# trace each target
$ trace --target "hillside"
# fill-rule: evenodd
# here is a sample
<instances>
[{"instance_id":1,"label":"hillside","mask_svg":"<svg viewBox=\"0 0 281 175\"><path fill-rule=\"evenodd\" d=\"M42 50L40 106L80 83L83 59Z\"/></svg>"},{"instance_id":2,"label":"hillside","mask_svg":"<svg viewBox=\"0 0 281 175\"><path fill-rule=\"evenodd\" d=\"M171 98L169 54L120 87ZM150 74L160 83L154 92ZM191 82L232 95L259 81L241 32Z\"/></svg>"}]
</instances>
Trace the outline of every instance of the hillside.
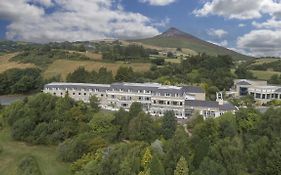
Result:
<instances>
[{"instance_id":1,"label":"hillside","mask_svg":"<svg viewBox=\"0 0 281 175\"><path fill-rule=\"evenodd\" d=\"M186 48L194 51L198 53L204 53L212 55L229 55L238 60L250 59L251 57L244 55L241 54L228 49L205 41L196 37L181 31L175 28L170 28L170 29L163 33L157 36L151 38L136 40L132 41L134 42L138 42L143 44L161 47L168 48Z\"/></svg>"}]
</instances>

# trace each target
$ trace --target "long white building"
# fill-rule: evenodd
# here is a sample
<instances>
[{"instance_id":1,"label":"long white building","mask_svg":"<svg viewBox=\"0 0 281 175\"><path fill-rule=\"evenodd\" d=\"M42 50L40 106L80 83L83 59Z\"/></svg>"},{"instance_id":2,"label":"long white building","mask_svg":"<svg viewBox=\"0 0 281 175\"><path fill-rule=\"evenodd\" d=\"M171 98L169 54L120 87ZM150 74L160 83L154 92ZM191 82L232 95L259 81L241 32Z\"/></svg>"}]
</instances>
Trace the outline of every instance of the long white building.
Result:
<instances>
[{"instance_id":1,"label":"long white building","mask_svg":"<svg viewBox=\"0 0 281 175\"><path fill-rule=\"evenodd\" d=\"M226 112L235 112L236 108L231 104L221 101L215 102L205 101L205 93L201 88L192 86L184 86L180 87L176 86L168 86L155 83L124 83L102 84L69 83L51 83L44 86L44 92L61 97L63 97L67 94L72 98L79 101L89 102L90 97L95 95L99 98L101 108L109 110L118 110L121 108L128 110L133 102L138 102L142 104L145 111L155 116L162 116L167 111L174 111L177 118L186 119L190 117L196 111L198 112L206 118L211 117L217 117Z\"/></svg>"}]
</instances>

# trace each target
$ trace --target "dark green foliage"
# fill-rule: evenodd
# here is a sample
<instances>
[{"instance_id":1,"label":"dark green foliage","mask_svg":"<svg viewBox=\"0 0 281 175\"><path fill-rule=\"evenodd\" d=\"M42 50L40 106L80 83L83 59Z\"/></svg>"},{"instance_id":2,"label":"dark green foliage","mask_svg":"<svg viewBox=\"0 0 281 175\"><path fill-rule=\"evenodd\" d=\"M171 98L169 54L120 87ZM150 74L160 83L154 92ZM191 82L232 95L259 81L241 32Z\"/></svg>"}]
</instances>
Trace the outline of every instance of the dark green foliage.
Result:
<instances>
[{"instance_id":1,"label":"dark green foliage","mask_svg":"<svg viewBox=\"0 0 281 175\"><path fill-rule=\"evenodd\" d=\"M40 70L35 68L28 68L26 69L10 69L0 74L0 95L6 94L25 93L32 91L37 90L42 88L42 83L43 83Z\"/></svg>"},{"instance_id":2,"label":"dark green foliage","mask_svg":"<svg viewBox=\"0 0 281 175\"><path fill-rule=\"evenodd\" d=\"M113 76L111 71L107 71L107 69L102 67L103 68L100 68L98 72L93 71L91 72L87 71L84 67L80 67L73 72L67 75L66 81L68 82L85 83L94 83L105 84L109 84L113 82Z\"/></svg>"},{"instance_id":3,"label":"dark green foliage","mask_svg":"<svg viewBox=\"0 0 281 175\"><path fill-rule=\"evenodd\" d=\"M281 117L281 108L269 109L266 113L262 114L251 108L241 109L235 114L227 113L219 118L204 120L199 117L194 119L187 124L187 128L177 125L175 134L168 135L167 140L162 138L163 129L174 131L175 122L172 118L173 114L166 115L167 119L159 120L154 119L142 111L142 106L138 103L134 103L128 113L123 108L114 113L105 112L93 113L91 105L80 102L75 102L68 97L60 98L45 94L40 94L21 102L17 102L3 109L2 113L4 121L10 125L13 138L35 144L59 144L58 149L59 159L72 163L72 172L81 175L96 174L136 175L140 172L148 172L152 175L167 175L174 174L175 170L182 166L177 165L181 157L185 158L189 174L196 175L242 175L280 174L281 154Z\"/></svg>"},{"instance_id":4,"label":"dark green foliage","mask_svg":"<svg viewBox=\"0 0 281 175\"><path fill-rule=\"evenodd\" d=\"M40 175L42 174L40 170L39 166L35 157L31 156L26 156L24 157L20 160L18 167L17 174L18 175Z\"/></svg>"},{"instance_id":5,"label":"dark green foliage","mask_svg":"<svg viewBox=\"0 0 281 175\"><path fill-rule=\"evenodd\" d=\"M118 130L117 131L117 136L116 134L117 140L129 139L128 138L128 127L131 117L130 119L129 112L126 112L122 107L119 111L114 114L115 115L115 119L111 122L116 126L117 126Z\"/></svg>"},{"instance_id":6,"label":"dark green foliage","mask_svg":"<svg viewBox=\"0 0 281 175\"><path fill-rule=\"evenodd\" d=\"M165 113L163 119L162 128L162 132L165 139L169 139L172 138L176 130L177 124L177 123L174 112L173 111L169 111Z\"/></svg>"},{"instance_id":7,"label":"dark green foliage","mask_svg":"<svg viewBox=\"0 0 281 175\"><path fill-rule=\"evenodd\" d=\"M168 140L166 144L165 146L164 144L164 152L166 153L164 159L165 173L168 174L173 174L175 169L176 169L176 165L181 156L182 156L186 159L184 160L189 160L190 146L190 144L188 138L188 134L185 132L183 127L179 127L176 131L175 134L172 139Z\"/></svg>"},{"instance_id":8,"label":"dark green foliage","mask_svg":"<svg viewBox=\"0 0 281 175\"><path fill-rule=\"evenodd\" d=\"M67 75L66 81L69 82L84 83L90 82L89 77L90 77L90 73L87 71L86 71L84 67L79 67L79 68L74 71L74 72Z\"/></svg>"},{"instance_id":9,"label":"dark green foliage","mask_svg":"<svg viewBox=\"0 0 281 175\"><path fill-rule=\"evenodd\" d=\"M90 105L92 109L94 112L98 112L100 109L99 104L99 100L96 96L92 96L91 98L90 96Z\"/></svg>"},{"instance_id":10,"label":"dark green foliage","mask_svg":"<svg viewBox=\"0 0 281 175\"><path fill-rule=\"evenodd\" d=\"M114 44L110 49L110 47L103 51L102 50L102 55L104 60L109 60L113 61L122 60L128 61L129 60L133 60L142 59L140 60L148 59L150 54L155 52L152 51L154 50L148 49L144 49L142 45L131 44L127 46L122 46L118 43L116 44Z\"/></svg>"},{"instance_id":11,"label":"dark green foliage","mask_svg":"<svg viewBox=\"0 0 281 175\"><path fill-rule=\"evenodd\" d=\"M3 151L4 150L2 145L0 145L0 155Z\"/></svg>"},{"instance_id":12,"label":"dark green foliage","mask_svg":"<svg viewBox=\"0 0 281 175\"><path fill-rule=\"evenodd\" d=\"M235 74L236 74L238 78L243 79L252 79L256 78L254 77L252 72L250 72L246 65L242 64L244 65L239 65L237 69L235 70Z\"/></svg>"},{"instance_id":13,"label":"dark green foliage","mask_svg":"<svg viewBox=\"0 0 281 175\"><path fill-rule=\"evenodd\" d=\"M152 158L151 163L149 169L150 167L150 175L165 175L165 172L164 167L161 161L155 153Z\"/></svg>"},{"instance_id":14,"label":"dark green foliage","mask_svg":"<svg viewBox=\"0 0 281 175\"><path fill-rule=\"evenodd\" d=\"M134 72L132 68L133 67L120 67L117 71L115 78L116 81L121 82L134 82L134 81L136 78L134 74Z\"/></svg>"},{"instance_id":15,"label":"dark green foliage","mask_svg":"<svg viewBox=\"0 0 281 175\"><path fill-rule=\"evenodd\" d=\"M131 119L137 117L139 113L143 111L143 107L141 103L135 102L131 104L129 111L129 115Z\"/></svg>"},{"instance_id":16,"label":"dark green foliage","mask_svg":"<svg viewBox=\"0 0 281 175\"><path fill-rule=\"evenodd\" d=\"M153 58L155 59L151 59L151 62L156 65L161 66L159 65L164 65L165 61L165 59L163 58Z\"/></svg>"},{"instance_id":17,"label":"dark green foliage","mask_svg":"<svg viewBox=\"0 0 281 175\"><path fill-rule=\"evenodd\" d=\"M12 135L14 139L18 140L27 141L32 143L41 144L56 144L61 142L75 135L85 128L85 123L88 122L91 116L90 110L87 106L82 103L76 103L68 97L62 98L55 97L48 94L40 94L29 98L25 104L22 102L18 102L11 105L4 110L4 117L12 129Z\"/></svg>"},{"instance_id":18,"label":"dark green foliage","mask_svg":"<svg viewBox=\"0 0 281 175\"><path fill-rule=\"evenodd\" d=\"M268 82L268 83L273 84L281 84L281 75L275 74L273 75L272 75L269 81Z\"/></svg>"},{"instance_id":19,"label":"dark green foliage","mask_svg":"<svg viewBox=\"0 0 281 175\"><path fill-rule=\"evenodd\" d=\"M150 142L154 141L157 137L157 132L155 127L154 127L152 118L146 114L142 112L140 113L139 113L137 117L133 118L130 122L128 128L129 138L132 140L145 141Z\"/></svg>"},{"instance_id":20,"label":"dark green foliage","mask_svg":"<svg viewBox=\"0 0 281 175\"><path fill-rule=\"evenodd\" d=\"M51 49L47 46L42 46L41 48L37 49L30 50L26 50L23 52L10 59L11 61L15 61L23 63L32 63L38 66L42 67L46 67L47 65L52 63L56 60L60 59L75 60L89 60L89 58L81 54L77 53L72 53L67 51L57 50L49 50Z\"/></svg>"}]
</instances>

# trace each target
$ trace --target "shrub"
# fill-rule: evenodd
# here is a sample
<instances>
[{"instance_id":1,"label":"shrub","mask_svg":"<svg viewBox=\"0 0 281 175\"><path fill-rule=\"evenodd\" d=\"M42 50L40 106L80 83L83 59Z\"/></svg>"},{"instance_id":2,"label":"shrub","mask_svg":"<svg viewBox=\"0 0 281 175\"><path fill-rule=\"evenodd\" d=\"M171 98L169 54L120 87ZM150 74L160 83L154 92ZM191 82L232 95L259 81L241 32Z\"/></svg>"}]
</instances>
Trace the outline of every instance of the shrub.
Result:
<instances>
[{"instance_id":1,"label":"shrub","mask_svg":"<svg viewBox=\"0 0 281 175\"><path fill-rule=\"evenodd\" d=\"M27 155L29 156L26 156L22 159L21 160L18 166L17 173L19 175L42 175L42 174L39 167L37 162L35 158L33 156Z\"/></svg>"}]
</instances>

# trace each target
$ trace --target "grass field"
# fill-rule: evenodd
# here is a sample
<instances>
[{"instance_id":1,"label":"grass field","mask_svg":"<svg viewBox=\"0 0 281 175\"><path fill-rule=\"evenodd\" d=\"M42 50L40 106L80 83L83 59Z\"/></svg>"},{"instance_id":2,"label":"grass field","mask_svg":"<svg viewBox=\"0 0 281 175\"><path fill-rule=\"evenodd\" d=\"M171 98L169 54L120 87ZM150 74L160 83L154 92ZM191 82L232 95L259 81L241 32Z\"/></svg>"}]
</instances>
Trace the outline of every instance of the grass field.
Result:
<instances>
[{"instance_id":1,"label":"grass field","mask_svg":"<svg viewBox=\"0 0 281 175\"><path fill-rule=\"evenodd\" d=\"M272 77L271 76L276 74L280 75L281 73L281 72L269 71L265 71L251 70L251 71L256 78L257 76L257 79L264 80L268 80Z\"/></svg>"},{"instance_id":2,"label":"grass field","mask_svg":"<svg viewBox=\"0 0 281 175\"><path fill-rule=\"evenodd\" d=\"M256 59L253 64L253 65L257 65L269 63L280 60L281 59L273 58L267 58L265 59Z\"/></svg>"},{"instance_id":3,"label":"grass field","mask_svg":"<svg viewBox=\"0 0 281 175\"><path fill-rule=\"evenodd\" d=\"M19 68L23 69L26 68L35 67L35 65L33 64L26 64L14 62L11 62L8 60L16 55L16 53L11 53L13 54L7 54L0 56L0 73L12 68Z\"/></svg>"},{"instance_id":4,"label":"grass field","mask_svg":"<svg viewBox=\"0 0 281 175\"><path fill-rule=\"evenodd\" d=\"M48 147L44 146L30 146L22 142L18 142L14 141L10 138L9 131L7 130L2 130L0 133L0 144L3 148L3 152L0 155L0 175L16 175L17 169L19 162L23 157L27 155L31 155L35 157L39 165L42 175L67 175L71 174L69 164L64 163L57 160L56 155L56 148L52 146Z\"/></svg>"},{"instance_id":5,"label":"grass field","mask_svg":"<svg viewBox=\"0 0 281 175\"><path fill-rule=\"evenodd\" d=\"M68 73L70 73L77 69L77 68L81 66L86 68L86 69L90 71L94 70L98 70L102 67L106 67L107 69L112 71L114 75L115 74L120 66L123 66L132 67L134 71L139 72L144 72L149 70L150 68L150 63L132 63L128 64L120 62L114 63L97 62L93 61L78 61L62 60L58 60L56 61L50 65L48 67L44 73L43 75L45 78L49 78L53 76L58 75L60 74L63 79L65 79Z\"/></svg>"}]
</instances>

